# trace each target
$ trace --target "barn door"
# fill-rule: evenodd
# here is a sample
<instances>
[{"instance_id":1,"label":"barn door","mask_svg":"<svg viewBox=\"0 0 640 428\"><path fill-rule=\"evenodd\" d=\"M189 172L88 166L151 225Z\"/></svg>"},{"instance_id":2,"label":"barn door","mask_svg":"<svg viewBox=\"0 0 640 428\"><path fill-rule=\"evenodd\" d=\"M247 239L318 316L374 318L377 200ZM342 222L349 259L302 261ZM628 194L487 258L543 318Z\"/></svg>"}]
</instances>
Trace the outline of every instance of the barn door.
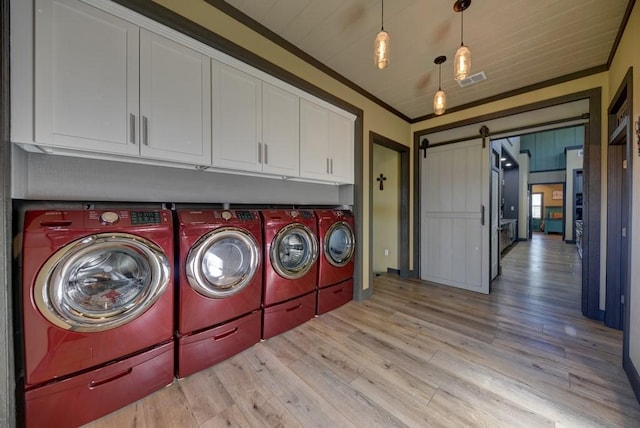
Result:
<instances>
[{"instance_id":1,"label":"barn door","mask_svg":"<svg viewBox=\"0 0 640 428\"><path fill-rule=\"evenodd\" d=\"M489 207L490 168L489 147L483 148L482 139L429 148L421 169L422 206L421 221L421 279L483 293L489 293L490 271L490 230Z\"/></svg>"}]
</instances>

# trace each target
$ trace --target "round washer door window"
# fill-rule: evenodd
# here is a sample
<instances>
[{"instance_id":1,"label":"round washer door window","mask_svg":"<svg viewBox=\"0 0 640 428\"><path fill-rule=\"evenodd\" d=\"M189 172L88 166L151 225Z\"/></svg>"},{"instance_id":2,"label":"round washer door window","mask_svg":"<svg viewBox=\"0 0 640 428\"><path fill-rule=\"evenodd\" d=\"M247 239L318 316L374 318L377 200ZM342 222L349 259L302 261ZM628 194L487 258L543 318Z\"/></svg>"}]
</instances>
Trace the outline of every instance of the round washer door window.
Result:
<instances>
[{"instance_id":1,"label":"round washer door window","mask_svg":"<svg viewBox=\"0 0 640 428\"><path fill-rule=\"evenodd\" d=\"M343 267L350 261L354 254L355 240L352 229L348 223L344 222L336 222L328 229L323 241L324 249L324 253L326 258L330 264L336 267Z\"/></svg>"},{"instance_id":2,"label":"round washer door window","mask_svg":"<svg viewBox=\"0 0 640 428\"><path fill-rule=\"evenodd\" d=\"M170 276L170 267L164 251L154 243L139 236L123 233L109 233L92 235L75 241L63 247L48 260L38 274L34 288L34 298L37 307L44 317L62 329L84 332L102 331L118 327L140 316L157 301L167 288Z\"/></svg>"},{"instance_id":3,"label":"round washer door window","mask_svg":"<svg viewBox=\"0 0 640 428\"><path fill-rule=\"evenodd\" d=\"M205 297L218 298L228 297L239 292L251 282L259 266L259 252L258 243L252 235L242 229L229 227L217 229L205 235L196 242L189 252L186 264L186 276L191 287Z\"/></svg>"},{"instance_id":4,"label":"round washer door window","mask_svg":"<svg viewBox=\"0 0 640 428\"><path fill-rule=\"evenodd\" d=\"M271 263L276 272L281 276L288 279L296 279L305 275L311 268L317 259L318 255L318 246L317 239L309 228L302 224L295 223L283 227L277 234L272 243L270 254Z\"/></svg>"}]
</instances>

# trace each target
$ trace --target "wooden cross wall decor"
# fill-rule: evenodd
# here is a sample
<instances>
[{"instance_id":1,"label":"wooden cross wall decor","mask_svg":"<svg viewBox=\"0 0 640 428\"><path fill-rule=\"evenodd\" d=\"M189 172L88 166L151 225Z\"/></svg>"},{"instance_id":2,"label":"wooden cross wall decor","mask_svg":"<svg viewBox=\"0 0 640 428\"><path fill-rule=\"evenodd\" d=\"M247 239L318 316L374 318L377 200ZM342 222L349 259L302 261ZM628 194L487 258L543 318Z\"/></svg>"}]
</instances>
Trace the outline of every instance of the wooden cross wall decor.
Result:
<instances>
[{"instance_id":1,"label":"wooden cross wall decor","mask_svg":"<svg viewBox=\"0 0 640 428\"><path fill-rule=\"evenodd\" d=\"M387 176L386 178L381 172L379 176L376 180L379 182L379 190L384 190L383 183L383 182L387 180Z\"/></svg>"}]
</instances>

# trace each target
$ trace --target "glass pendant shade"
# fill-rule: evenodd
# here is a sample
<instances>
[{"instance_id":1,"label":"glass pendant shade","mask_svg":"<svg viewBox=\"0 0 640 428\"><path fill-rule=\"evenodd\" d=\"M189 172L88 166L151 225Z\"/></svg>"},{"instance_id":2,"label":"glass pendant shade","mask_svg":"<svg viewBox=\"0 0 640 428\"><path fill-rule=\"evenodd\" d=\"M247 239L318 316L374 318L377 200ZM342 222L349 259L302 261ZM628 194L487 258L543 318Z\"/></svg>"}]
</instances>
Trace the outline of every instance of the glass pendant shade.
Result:
<instances>
[{"instance_id":1,"label":"glass pendant shade","mask_svg":"<svg viewBox=\"0 0 640 428\"><path fill-rule=\"evenodd\" d=\"M454 79L458 81L464 79L469 75L471 68L471 55L470 51L467 46L461 45L458 49L455 54L454 61Z\"/></svg>"},{"instance_id":2,"label":"glass pendant shade","mask_svg":"<svg viewBox=\"0 0 640 428\"><path fill-rule=\"evenodd\" d=\"M441 115L445 112L446 108L446 96L445 92L440 89L436 93L434 97L433 106L435 115Z\"/></svg>"},{"instance_id":3,"label":"glass pendant shade","mask_svg":"<svg viewBox=\"0 0 640 428\"><path fill-rule=\"evenodd\" d=\"M375 66L379 69L383 69L387 67L389 63L389 59L390 41L389 35L386 31L382 30L377 34L374 44L374 62Z\"/></svg>"}]
</instances>

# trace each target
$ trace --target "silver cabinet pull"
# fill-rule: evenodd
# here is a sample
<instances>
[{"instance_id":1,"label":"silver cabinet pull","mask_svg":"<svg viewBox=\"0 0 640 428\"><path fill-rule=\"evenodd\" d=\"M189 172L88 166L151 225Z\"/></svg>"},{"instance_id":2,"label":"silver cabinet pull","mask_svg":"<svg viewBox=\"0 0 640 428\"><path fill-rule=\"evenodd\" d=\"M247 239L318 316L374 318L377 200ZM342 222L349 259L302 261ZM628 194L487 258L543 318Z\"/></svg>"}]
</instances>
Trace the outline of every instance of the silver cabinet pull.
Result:
<instances>
[{"instance_id":1,"label":"silver cabinet pull","mask_svg":"<svg viewBox=\"0 0 640 428\"><path fill-rule=\"evenodd\" d=\"M485 224L485 206L483 205L481 205L481 225L484 226Z\"/></svg>"},{"instance_id":2,"label":"silver cabinet pull","mask_svg":"<svg viewBox=\"0 0 640 428\"><path fill-rule=\"evenodd\" d=\"M265 142L264 147L264 164L268 164L268 146Z\"/></svg>"},{"instance_id":3,"label":"silver cabinet pull","mask_svg":"<svg viewBox=\"0 0 640 428\"><path fill-rule=\"evenodd\" d=\"M333 174L333 160L331 157L330 162L330 173Z\"/></svg>"},{"instance_id":4,"label":"silver cabinet pull","mask_svg":"<svg viewBox=\"0 0 640 428\"><path fill-rule=\"evenodd\" d=\"M327 162L326 167L326 171L328 175L330 172L329 158L327 158L326 161Z\"/></svg>"},{"instance_id":5,"label":"silver cabinet pull","mask_svg":"<svg viewBox=\"0 0 640 428\"><path fill-rule=\"evenodd\" d=\"M262 163L262 144L260 143L258 143L258 163Z\"/></svg>"},{"instance_id":6,"label":"silver cabinet pull","mask_svg":"<svg viewBox=\"0 0 640 428\"><path fill-rule=\"evenodd\" d=\"M132 144L136 144L136 125L135 127L136 120L136 116L132 113L129 114L130 126L130 141Z\"/></svg>"},{"instance_id":7,"label":"silver cabinet pull","mask_svg":"<svg viewBox=\"0 0 640 428\"><path fill-rule=\"evenodd\" d=\"M144 145L148 145L149 144L148 137L148 119L146 116L142 116L143 122L143 143Z\"/></svg>"}]
</instances>

